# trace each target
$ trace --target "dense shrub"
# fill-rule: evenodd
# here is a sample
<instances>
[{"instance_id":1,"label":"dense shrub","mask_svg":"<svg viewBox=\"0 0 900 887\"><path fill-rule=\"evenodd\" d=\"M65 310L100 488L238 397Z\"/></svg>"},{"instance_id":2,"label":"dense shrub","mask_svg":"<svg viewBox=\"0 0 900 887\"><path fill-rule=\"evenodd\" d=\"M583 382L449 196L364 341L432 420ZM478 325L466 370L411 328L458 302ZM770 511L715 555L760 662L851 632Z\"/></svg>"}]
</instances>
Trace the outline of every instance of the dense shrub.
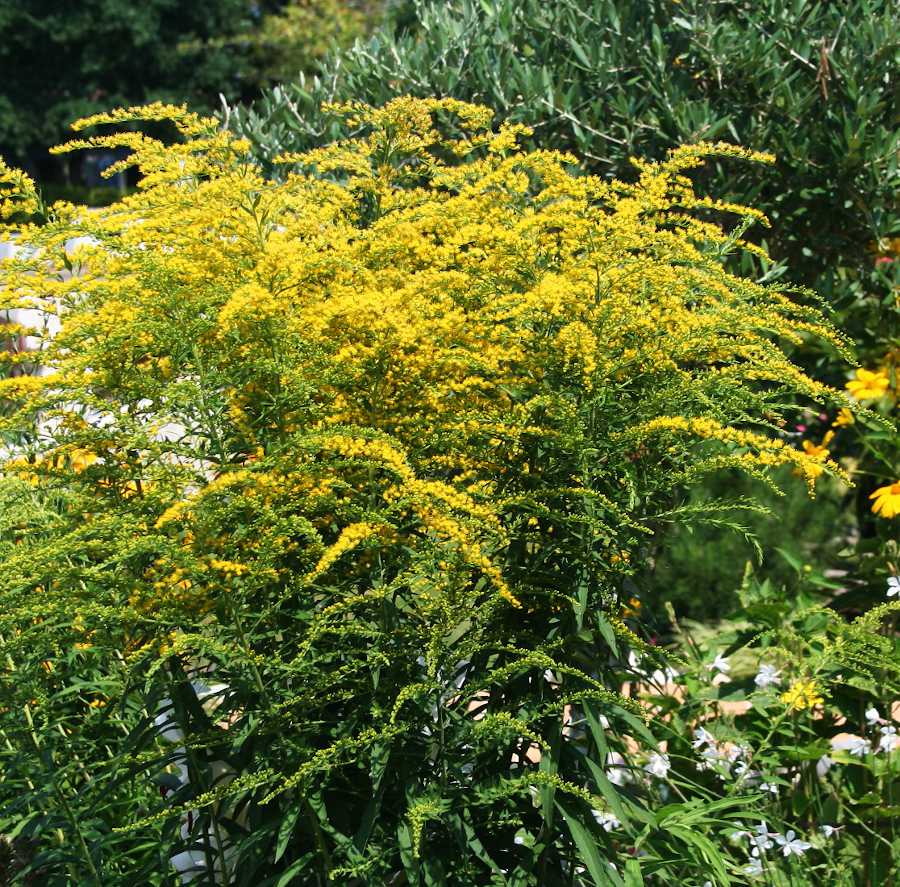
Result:
<instances>
[{"instance_id":1,"label":"dense shrub","mask_svg":"<svg viewBox=\"0 0 900 887\"><path fill-rule=\"evenodd\" d=\"M263 17L257 30L243 37L252 47L253 64L244 79L259 87L269 86L304 73L313 73L329 52L337 48L345 48L371 28L380 11L381 3L347 0L290 0L278 12Z\"/></svg>"},{"instance_id":2,"label":"dense shrub","mask_svg":"<svg viewBox=\"0 0 900 887\"><path fill-rule=\"evenodd\" d=\"M630 156L660 158L672 146L717 138L775 154L776 164L764 170L714 162L691 174L699 190L762 209L776 222L773 230L757 229L773 258L788 265L790 280L810 286L826 299L838 325L852 336L864 369L889 376L895 392L899 331L896 293L900 284L898 190L900 186L897 71L900 58L895 5L887 0L854 0L848 3L708 0L565 0L550 4L532 0L412 0L397 7L395 24L384 27L369 40L331 58L319 76L281 85L250 108L230 107L226 125L253 140L256 155L265 162L279 151L310 147L332 138L341 124L320 108L321 102L357 98L380 103L397 94L444 95L489 104L506 120L534 126L534 144L573 151L590 172L631 179ZM884 427L864 424L839 432L832 451L855 470L853 494L827 484L823 490L833 512L844 512L835 525L841 537L816 543L805 531L816 519L809 509L780 509L785 537L800 537L815 558L838 570L849 568L834 552L862 546L851 558L872 557L895 529L870 511L872 493L900 480L900 449L890 445ZM710 529L702 546L696 538L684 550L674 588L648 576L641 587L654 586L654 595L694 596L697 608L719 608L726 599L702 591L710 572L699 567L705 561L716 565L738 548L737 574L752 549ZM842 387L847 368L807 341L800 360L820 378ZM820 447L836 415L819 418L817 412L795 418L797 441ZM785 270L780 266L757 266L753 274L775 276ZM772 531L752 519L747 528L763 539ZM718 574L718 588L733 587L734 572ZM750 274L749 257L741 255L734 263ZM880 410L890 415L897 401L881 401ZM767 566L777 574L776 557L767 549Z\"/></svg>"},{"instance_id":3,"label":"dense shrub","mask_svg":"<svg viewBox=\"0 0 900 887\"><path fill-rule=\"evenodd\" d=\"M722 502L674 508L676 494L707 473L733 468L764 480L771 469L789 465L811 482L837 465L787 444L778 431L785 412L818 400L846 407L851 400L806 376L780 348L813 337L839 350L843 340L801 296L728 273L722 264L758 213L696 196L686 175L710 157L735 167L762 158L725 145L679 148L661 162L641 164L634 185L574 174L572 156L518 149L515 127L489 128L490 111L450 100L399 99L377 110L356 104L334 109L357 135L285 162L279 181L262 177L248 143L183 110L156 106L85 120L81 127L171 118L185 140L170 146L130 131L74 145L129 147L142 175L139 192L91 213L62 203L44 210L24 178L5 171L6 210L45 212L44 224L17 229L19 253L3 263L2 304L60 318L61 331L29 356L45 374L0 380L8 453L0 493L0 729L2 832L38 846L30 866L49 884L171 883L173 866L239 884L513 884L690 883L729 876L712 834L749 802L743 794L708 807L709 795L668 796L642 707L622 693L616 662L631 648L652 654L619 618L622 586L655 529L695 516L728 514ZM616 788L604 772L625 756L653 777ZM603 827L609 812L637 823L627 842ZM739 217L730 233L707 221L710 214Z\"/></svg>"}]
</instances>

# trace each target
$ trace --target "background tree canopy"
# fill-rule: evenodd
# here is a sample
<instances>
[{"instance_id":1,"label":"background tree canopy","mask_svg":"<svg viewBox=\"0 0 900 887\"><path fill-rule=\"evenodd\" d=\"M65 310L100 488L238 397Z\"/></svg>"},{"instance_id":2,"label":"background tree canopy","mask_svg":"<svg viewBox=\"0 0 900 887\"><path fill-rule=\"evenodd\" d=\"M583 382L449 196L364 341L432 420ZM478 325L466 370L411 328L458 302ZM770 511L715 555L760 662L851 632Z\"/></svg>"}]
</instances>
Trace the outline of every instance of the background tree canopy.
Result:
<instances>
[{"instance_id":1,"label":"background tree canopy","mask_svg":"<svg viewBox=\"0 0 900 887\"><path fill-rule=\"evenodd\" d=\"M365 17L360 7L335 0L211 0L201 3L183 3L176 0L150 0L137 4L122 0L83 0L77 3L60 3L53 0L0 0L0 157L30 168L42 178L68 177L68 170L47 156L46 148L65 139L72 120L119 106L158 100L186 103L199 110L210 110L218 104L220 94L229 100L252 99L262 84L274 78L291 76L308 67L335 43L347 42L361 30Z\"/></svg>"}]
</instances>

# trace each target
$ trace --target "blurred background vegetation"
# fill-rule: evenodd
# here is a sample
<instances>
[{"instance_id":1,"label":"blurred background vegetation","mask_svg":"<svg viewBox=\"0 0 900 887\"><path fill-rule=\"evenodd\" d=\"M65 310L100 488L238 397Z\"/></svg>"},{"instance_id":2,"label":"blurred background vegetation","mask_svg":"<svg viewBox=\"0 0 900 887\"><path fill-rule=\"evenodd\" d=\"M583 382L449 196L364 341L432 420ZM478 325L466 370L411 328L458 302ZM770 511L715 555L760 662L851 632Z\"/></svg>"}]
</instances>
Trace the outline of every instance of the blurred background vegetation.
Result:
<instances>
[{"instance_id":1,"label":"blurred background vegetation","mask_svg":"<svg viewBox=\"0 0 900 887\"><path fill-rule=\"evenodd\" d=\"M705 500L755 501L756 507L660 530L632 567L623 615L652 641L667 641L681 619L710 659L731 644L727 637L756 634L761 612L769 629L799 638L822 638L804 608L819 601L840 614L839 625L885 601L885 579L897 575L900 519L872 514L872 491L900 482L900 439L894 427L900 382L900 35L897 0L444 0L215 0L205 2L98 0L0 0L0 156L37 177L45 197L95 205L108 203L136 184L132 178L103 179L100 172L118 158L110 151L51 157L47 149L67 138L69 121L95 112L160 99L219 114L223 125L250 140L260 166L277 177L279 152L308 150L347 134L322 103L353 100L379 105L398 95L449 96L495 108L496 118L533 127L531 145L570 151L587 172L628 179L635 176L630 157L657 159L676 144L722 140L770 152L777 158L773 167L714 162L692 173L699 192L764 210L773 225L749 233L770 252L772 262L735 256L734 271L794 287L796 298L820 301L852 341L860 365L880 381L856 398L872 412L854 420L808 408L780 429L788 446L829 452L853 476L853 488L822 476L812 500L803 481L784 471L773 490L729 473L707 480L675 506L678 517L701 512ZM813 376L843 389L855 370L811 340L794 346L794 356ZM0 840L0 874L25 864ZM862 779L853 803L871 798ZM866 884L888 883L876 872ZM864 714L863 695L850 701Z\"/></svg>"},{"instance_id":2,"label":"blurred background vegetation","mask_svg":"<svg viewBox=\"0 0 900 887\"><path fill-rule=\"evenodd\" d=\"M98 173L111 158L51 157L47 148L66 140L72 120L105 110L157 100L189 105L195 110L213 112L223 99L231 102L252 100L265 86L315 70L330 49L346 46L373 24L382 6L365 0L211 0L201 3L182 3L175 0L150 0L137 4L123 0L81 0L77 3L60 3L53 0L0 1L0 156L29 172L43 184L48 197L88 203L106 203L125 182L107 183Z\"/></svg>"}]
</instances>

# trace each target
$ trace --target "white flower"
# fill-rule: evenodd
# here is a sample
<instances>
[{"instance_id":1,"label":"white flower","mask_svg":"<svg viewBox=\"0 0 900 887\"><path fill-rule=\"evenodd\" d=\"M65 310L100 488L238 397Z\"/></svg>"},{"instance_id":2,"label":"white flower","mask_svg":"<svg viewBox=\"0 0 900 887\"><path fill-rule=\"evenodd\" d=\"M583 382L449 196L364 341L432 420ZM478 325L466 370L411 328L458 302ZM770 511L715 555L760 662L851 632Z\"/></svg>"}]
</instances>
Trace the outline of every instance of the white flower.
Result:
<instances>
[{"instance_id":1,"label":"white flower","mask_svg":"<svg viewBox=\"0 0 900 887\"><path fill-rule=\"evenodd\" d=\"M900 577L896 576L890 576L887 581L888 588L887 593L887 597L900 596Z\"/></svg>"},{"instance_id":2,"label":"white flower","mask_svg":"<svg viewBox=\"0 0 900 887\"><path fill-rule=\"evenodd\" d=\"M840 831L844 827L827 825L820 826L820 831L826 839L830 839Z\"/></svg>"},{"instance_id":3,"label":"white flower","mask_svg":"<svg viewBox=\"0 0 900 887\"><path fill-rule=\"evenodd\" d=\"M648 763L644 769L652 775L660 779L665 779L671 767L670 761L668 755L653 752L650 757Z\"/></svg>"},{"instance_id":4,"label":"white flower","mask_svg":"<svg viewBox=\"0 0 900 887\"><path fill-rule=\"evenodd\" d=\"M727 660L719 654L716 657L712 663L706 667L710 670L714 670L724 674L730 673L730 665Z\"/></svg>"},{"instance_id":5,"label":"white flower","mask_svg":"<svg viewBox=\"0 0 900 887\"><path fill-rule=\"evenodd\" d=\"M739 779L752 779L759 776L760 772L750 768L749 762L739 761L734 766L734 775Z\"/></svg>"},{"instance_id":6,"label":"white flower","mask_svg":"<svg viewBox=\"0 0 900 887\"><path fill-rule=\"evenodd\" d=\"M778 794L779 790L778 786L775 784L764 782L760 784L759 789L764 792L766 791L776 795Z\"/></svg>"},{"instance_id":7,"label":"white flower","mask_svg":"<svg viewBox=\"0 0 900 887\"><path fill-rule=\"evenodd\" d=\"M642 664L640 659L635 652L636 651L630 650L628 657L628 665L634 672L644 677L647 677L647 672L642 668Z\"/></svg>"},{"instance_id":8,"label":"white flower","mask_svg":"<svg viewBox=\"0 0 900 887\"><path fill-rule=\"evenodd\" d=\"M766 823L764 822L755 828L755 834L750 834L750 841L754 846L753 850L755 856L761 851L764 852L774 846L771 839L775 834L769 832Z\"/></svg>"},{"instance_id":9,"label":"white flower","mask_svg":"<svg viewBox=\"0 0 900 887\"><path fill-rule=\"evenodd\" d=\"M880 714L876 708L872 707L865 711L865 716L867 723L871 726L878 724L883 723L883 719L881 718Z\"/></svg>"},{"instance_id":10,"label":"white flower","mask_svg":"<svg viewBox=\"0 0 900 887\"><path fill-rule=\"evenodd\" d=\"M881 727L878 750L888 753L892 752L900 743L900 738L897 737L897 729L891 725Z\"/></svg>"},{"instance_id":11,"label":"white flower","mask_svg":"<svg viewBox=\"0 0 900 887\"><path fill-rule=\"evenodd\" d=\"M826 755L821 756L816 763L816 769L817 775L822 779L835 763L833 759Z\"/></svg>"},{"instance_id":12,"label":"white flower","mask_svg":"<svg viewBox=\"0 0 900 887\"><path fill-rule=\"evenodd\" d=\"M748 747L741 745L733 745L726 750L726 756L728 761L732 763L736 762L740 757L748 755L750 751Z\"/></svg>"},{"instance_id":13,"label":"white flower","mask_svg":"<svg viewBox=\"0 0 900 887\"><path fill-rule=\"evenodd\" d=\"M617 752L613 751L608 754L606 761L605 773L610 782L614 785L621 787L633 780L631 772L623 756Z\"/></svg>"},{"instance_id":14,"label":"white flower","mask_svg":"<svg viewBox=\"0 0 900 887\"><path fill-rule=\"evenodd\" d=\"M675 683L676 679L680 676L680 672L670 667L667 667L663 670L657 669L650 676L650 682L659 688L664 688L670 684Z\"/></svg>"},{"instance_id":15,"label":"white flower","mask_svg":"<svg viewBox=\"0 0 900 887\"><path fill-rule=\"evenodd\" d=\"M762 875L764 872L762 861L760 857L752 857L748 865L743 870L746 875L753 877Z\"/></svg>"},{"instance_id":16,"label":"white flower","mask_svg":"<svg viewBox=\"0 0 900 887\"><path fill-rule=\"evenodd\" d=\"M597 824L607 832L610 832L615 829L620 827L621 823L615 815L607 812L596 810L591 810L592 814Z\"/></svg>"},{"instance_id":17,"label":"white flower","mask_svg":"<svg viewBox=\"0 0 900 887\"><path fill-rule=\"evenodd\" d=\"M832 747L837 750L847 750L852 756L863 757L871 751L871 741L857 736L848 736L848 737L832 742Z\"/></svg>"},{"instance_id":18,"label":"white flower","mask_svg":"<svg viewBox=\"0 0 900 887\"><path fill-rule=\"evenodd\" d=\"M715 745L715 739L704 727L700 727L693 732L694 740L692 743L692 747L696 750L702 747L704 744Z\"/></svg>"},{"instance_id":19,"label":"white flower","mask_svg":"<svg viewBox=\"0 0 900 887\"><path fill-rule=\"evenodd\" d=\"M852 756L863 757L871 751L871 743L869 740L860 738L855 738L849 746L849 751Z\"/></svg>"},{"instance_id":20,"label":"white flower","mask_svg":"<svg viewBox=\"0 0 900 887\"><path fill-rule=\"evenodd\" d=\"M765 689L771 686L780 684L780 678L781 672L772 665L764 664L760 664L758 672L754 679L756 686L760 689Z\"/></svg>"},{"instance_id":21,"label":"white flower","mask_svg":"<svg viewBox=\"0 0 900 887\"><path fill-rule=\"evenodd\" d=\"M794 830L788 830L785 836L775 835L775 839L780 846L785 857L792 855L802 856L806 850L811 849L811 844L796 837Z\"/></svg>"}]
</instances>

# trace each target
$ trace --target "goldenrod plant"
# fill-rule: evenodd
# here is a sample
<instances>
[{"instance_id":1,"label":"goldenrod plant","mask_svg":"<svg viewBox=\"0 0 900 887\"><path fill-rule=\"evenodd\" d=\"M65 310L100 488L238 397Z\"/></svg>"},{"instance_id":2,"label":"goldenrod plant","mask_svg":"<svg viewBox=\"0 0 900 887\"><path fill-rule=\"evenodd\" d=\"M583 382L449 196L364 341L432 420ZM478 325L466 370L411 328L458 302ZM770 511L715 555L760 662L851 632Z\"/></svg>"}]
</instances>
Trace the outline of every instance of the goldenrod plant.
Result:
<instances>
[{"instance_id":1,"label":"goldenrod plant","mask_svg":"<svg viewBox=\"0 0 900 887\"><path fill-rule=\"evenodd\" d=\"M123 146L141 175L138 191L94 212L63 203L44 208L41 223L16 226L18 253L2 262L2 308L27 308L60 321L28 357L43 373L0 380L6 450L0 487L0 756L0 828L22 861L18 875L50 884L279 884L557 885L742 882L717 836L748 800L671 795L661 807L659 781L668 767L646 708L623 692L616 663L651 650L621 619L619 600L651 534L673 519L673 496L707 473L737 469L762 480L783 465L808 481L842 471L822 453L808 453L781 434L784 413L815 402L851 409L852 399L801 372L782 349L812 338L843 354L844 342L804 293L741 278L723 267L750 224L767 222L757 211L695 195L687 174L711 157L729 163L768 162L768 157L725 145L689 146L638 168L632 185L580 174L569 154L519 148L520 126L491 127L491 111L449 99L399 98L377 109L356 102L331 108L356 135L304 154L280 157L285 175L268 180L251 158L250 144L182 108L153 105L88 118L77 129L170 120L182 138L170 145L135 131L87 137L62 149ZM38 210L27 179L3 175ZM630 825L627 839L605 827L610 815ZM626 784L605 774L617 766L636 776ZM710 503L714 515L753 503ZM732 231L710 219L733 217Z\"/></svg>"},{"instance_id":2,"label":"goldenrod plant","mask_svg":"<svg viewBox=\"0 0 900 887\"><path fill-rule=\"evenodd\" d=\"M630 156L661 159L672 146L718 139L776 155L776 162L762 176L754 165L713 161L689 173L698 192L758 208L775 220L772 228L757 228L748 235L765 246L775 262L762 264L746 253L732 254L732 266L771 280L778 276L813 288L829 306L832 321L852 338L863 369L874 372L896 365L900 349L900 203L900 129L897 125L900 49L894 0L847 0L841 3L771 0L497 0L404 0L390 5L388 17L368 38L328 56L317 75L295 75L247 107L232 103L222 114L227 126L254 142L257 160L268 167L275 154L318 146L334 137L339 123L320 110L322 103L358 98L377 105L401 94L449 96L490 105L504 121L532 126L531 145L573 152L587 171L609 178L630 179ZM789 584L790 574L773 548L787 546L825 568L868 578L854 589L868 608L879 600L883 541L897 536L896 520L870 510L875 492L900 481L900 446L891 446L885 428L864 421L838 435L832 454L855 475L852 491L823 479L815 506L791 490L780 505L778 529L751 517L744 522L757 538L771 579ZM751 546L712 525L652 553L658 568L644 578L656 596L698 614L727 613ZM851 378L850 368L811 338L794 355L813 376L840 388ZM789 429L819 446L836 414L814 409L789 418ZM722 489L748 493L730 478L695 490L687 501L708 499ZM859 569L874 558L873 570Z\"/></svg>"}]
</instances>

